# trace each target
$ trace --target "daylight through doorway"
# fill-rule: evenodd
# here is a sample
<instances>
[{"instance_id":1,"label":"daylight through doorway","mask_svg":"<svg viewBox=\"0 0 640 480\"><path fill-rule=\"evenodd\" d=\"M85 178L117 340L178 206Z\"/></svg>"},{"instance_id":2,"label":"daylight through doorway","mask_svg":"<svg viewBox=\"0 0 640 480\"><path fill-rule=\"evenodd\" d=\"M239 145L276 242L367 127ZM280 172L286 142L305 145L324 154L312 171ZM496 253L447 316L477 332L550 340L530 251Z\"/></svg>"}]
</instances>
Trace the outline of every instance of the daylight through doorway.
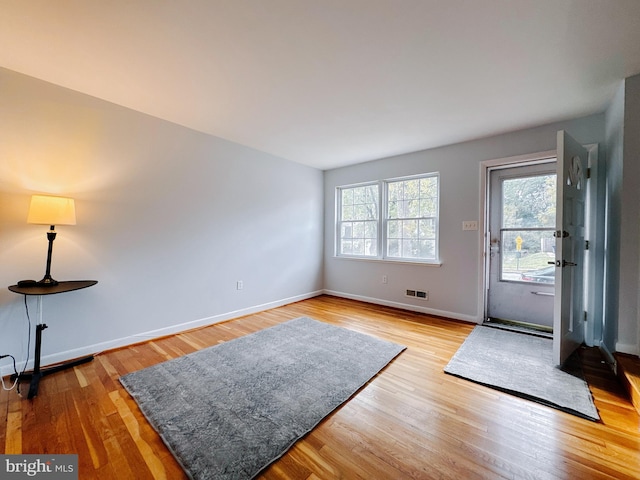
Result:
<instances>
[{"instance_id":1,"label":"daylight through doorway","mask_svg":"<svg viewBox=\"0 0 640 480\"><path fill-rule=\"evenodd\" d=\"M489 175L489 274L487 304L487 320L491 323L497 323L552 332L555 282L555 242L554 235L556 212L556 170L555 158L542 163L512 166L492 169Z\"/></svg>"}]
</instances>

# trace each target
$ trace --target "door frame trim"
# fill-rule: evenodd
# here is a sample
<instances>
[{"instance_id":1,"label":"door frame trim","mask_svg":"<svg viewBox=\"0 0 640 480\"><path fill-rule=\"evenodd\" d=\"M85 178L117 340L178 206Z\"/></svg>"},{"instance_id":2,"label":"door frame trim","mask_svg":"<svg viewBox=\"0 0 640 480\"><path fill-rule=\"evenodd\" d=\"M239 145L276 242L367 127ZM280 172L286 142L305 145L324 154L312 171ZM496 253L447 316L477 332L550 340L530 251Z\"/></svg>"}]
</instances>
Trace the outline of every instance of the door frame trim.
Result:
<instances>
[{"instance_id":1,"label":"door frame trim","mask_svg":"<svg viewBox=\"0 0 640 480\"><path fill-rule=\"evenodd\" d=\"M545 155L543 159L487 167L486 186L486 240L493 242L500 239L497 249L500 253L494 257L492 252L497 246L493 243L486 245L485 256L485 267L487 271L485 291L485 306L484 319L519 321L525 324L538 325L551 331L552 327L554 300L535 298L529 294L539 289L552 296L554 291L554 284L521 283L511 278L503 278L502 264L508 247L502 243L503 226L501 220L503 212L502 182L508 179L529 179L543 175L552 175L555 180L557 168L556 156ZM553 225L546 225L544 235L555 244L555 237L549 238L556 229L554 216ZM511 230L525 231L530 229L524 227L515 227ZM518 295L518 300L509 300L510 294ZM556 198L554 193L553 200L554 206ZM536 232L543 234L537 227Z\"/></svg>"},{"instance_id":2,"label":"door frame trim","mask_svg":"<svg viewBox=\"0 0 640 480\"><path fill-rule=\"evenodd\" d=\"M583 146L588 150L591 175L589 186L591 194L588 200L589 215L587 220L589 224L586 233L589 237L592 247L587 255L589 259L589 267L584 279L585 285L594 294L585 297L585 306L588 313L585 331L585 343L590 346L594 344L600 345L602 314L604 294L601 276L596 273L601 270L603 263L602 245L597 245L601 240L599 232L604 224L604 212L601 194L602 184L600 177L602 173L599 167L599 144L587 144ZM479 166L480 190L479 221L478 252L478 302L476 323L481 325L486 317L488 304L487 291L489 270L488 265L488 250L489 246L488 231L488 189L489 183L488 176L491 170L498 168L506 168L546 161L557 156L557 149L495 159L481 161Z\"/></svg>"},{"instance_id":3,"label":"door frame trim","mask_svg":"<svg viewBox=\"0 0 640 480\"><path fill-rule=\"evenodd\" d=\"M479 235L478 256L479 286L477 311L479 312L476 324L482 324L487 315L488 300L487 287L489 280L488 255L489 242L488 235L489 221L488 217L489 193L489 177L490 171L499 168L506 168L545 162L557 156L557 149L509 157L480 161L480 205L479 218L480 220L479 231L483 234Z\"/></svg>"}]
</instances>

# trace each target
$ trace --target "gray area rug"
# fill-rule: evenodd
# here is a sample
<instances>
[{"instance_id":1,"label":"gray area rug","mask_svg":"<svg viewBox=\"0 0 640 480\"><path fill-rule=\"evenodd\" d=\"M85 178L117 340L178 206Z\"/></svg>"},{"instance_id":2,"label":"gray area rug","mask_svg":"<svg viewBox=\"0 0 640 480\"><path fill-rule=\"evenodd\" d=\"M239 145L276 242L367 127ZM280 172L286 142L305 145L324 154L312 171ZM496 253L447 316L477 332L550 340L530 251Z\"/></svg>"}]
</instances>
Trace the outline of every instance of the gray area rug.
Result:
<instances>
[{"instance_id":1,"label":"gray area rug","mask_svg":"<svg viewBox=\"0 0 640 480\"><path fill-rule=\"evenodd\" d=\"M571 356L562 370L553 366L552 355L552 339L483 326L476 326L445 368L445 372L553 407L593 421L600 419L589 389L583 375L579 358L576 352Z\"/></svg>"},{"instance_id":2,"label":"gray area rug","mask_svg":"<svg viewBox=\"0 0 640 480\"><path fill-rule=\"evenodd\" d=\"M296 441L310 431L326 416L347 400L407 347L303 317L123 376L120 381L137 402L144 414L163 439L190 477L196 479L243 479L252 478L287 451Z\"/></svg>"}]
</instances>

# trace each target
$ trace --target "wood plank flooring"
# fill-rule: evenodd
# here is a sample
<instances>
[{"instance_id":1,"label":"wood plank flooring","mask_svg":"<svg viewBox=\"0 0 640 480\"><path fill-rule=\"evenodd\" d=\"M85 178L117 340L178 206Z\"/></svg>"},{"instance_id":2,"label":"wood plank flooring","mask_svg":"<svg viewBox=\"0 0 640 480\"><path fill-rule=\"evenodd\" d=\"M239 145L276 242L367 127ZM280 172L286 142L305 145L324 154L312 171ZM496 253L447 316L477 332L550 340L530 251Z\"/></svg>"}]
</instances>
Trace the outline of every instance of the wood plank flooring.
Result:
<instances>
[{"instance_id":1,"label":"wood plank flooring","mask_svg":"<svg viewBox=\"0 0 640 480\"><path fill-rule=\"evenodd\" d=\"M0 392L0 453L78 453L80 479L184 479L186 475L117 380L121 375L303 315L406 345L407 349L354 396L262 473L260 479L568 479L640 479L640 420L618 381L603 362L597 349L581 349L584 368L602 422L592 422L445 374L442 370L474 326L470 324L328 296L322 296L219 324L96 355L95 361L43 378L37 399L26 400L27 384L23 384L23 399L14 392Z\"/></svg>"},{"instance_id":2,"label":"wood plank flooring","mask_svg":"<svg viewBox=\"0 0 640 480\"><path fill-rule=\"evenodd\" d=\"M640 358L633 356L620 353L616 353L615 356L617 363L617 371L618 377L628 394L636 410L640 413Z\"/></svg>"}]
</instances>

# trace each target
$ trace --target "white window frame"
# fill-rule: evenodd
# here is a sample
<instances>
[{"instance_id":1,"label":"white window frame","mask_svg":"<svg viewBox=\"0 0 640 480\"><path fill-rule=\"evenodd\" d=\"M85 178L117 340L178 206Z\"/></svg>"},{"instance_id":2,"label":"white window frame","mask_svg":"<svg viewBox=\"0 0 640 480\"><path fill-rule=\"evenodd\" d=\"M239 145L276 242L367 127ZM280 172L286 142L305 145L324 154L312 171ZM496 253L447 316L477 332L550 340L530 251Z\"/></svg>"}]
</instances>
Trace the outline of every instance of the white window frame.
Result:
<instances>
[{"instance_id":1,"label":"white window frame","mask_svg":"<svg viewBox=\"0 0 640 480\"><path fill-rule=\"evenodd\" d=\"M381 242L380 241L381 209L381 200L382 196L381 183L377 181L369 182L342 186L338 186L336 189L336 203L335 226L335 256L346 258L377 259L380 255ZM345 190L359 188L369 186L378 186L378 202L377 206L378 210L378 217L376 223L377 232L376 241L376 245L377 255L362 255L346 254L340 253L342 240L341 236L342 228L342 223L348 221L342 219L342 192Z\"/></svg>"},{"instance_id":2,"label":"white window frame","mask_svg":"<svg viewBox=\"0 0 640 480\"><path fill-rule=\"evenodd\" d=\"M440 266L439 246L440 226L439 218L440 210L440 172L427 173L347 185L336 186L335 217L334 256L338 258L347 259L394 262ZM408 257L391 257L387 256L388 242L388 230L388 187L389 183L435 177L437 181L437 191L435 221L435 258L431 259ZM342 192L347 189L371 185L378 185L377 249L377 255L358 255L341 253L341 227L343 222L342 217Z\"/></svg>"}]
</instances>

